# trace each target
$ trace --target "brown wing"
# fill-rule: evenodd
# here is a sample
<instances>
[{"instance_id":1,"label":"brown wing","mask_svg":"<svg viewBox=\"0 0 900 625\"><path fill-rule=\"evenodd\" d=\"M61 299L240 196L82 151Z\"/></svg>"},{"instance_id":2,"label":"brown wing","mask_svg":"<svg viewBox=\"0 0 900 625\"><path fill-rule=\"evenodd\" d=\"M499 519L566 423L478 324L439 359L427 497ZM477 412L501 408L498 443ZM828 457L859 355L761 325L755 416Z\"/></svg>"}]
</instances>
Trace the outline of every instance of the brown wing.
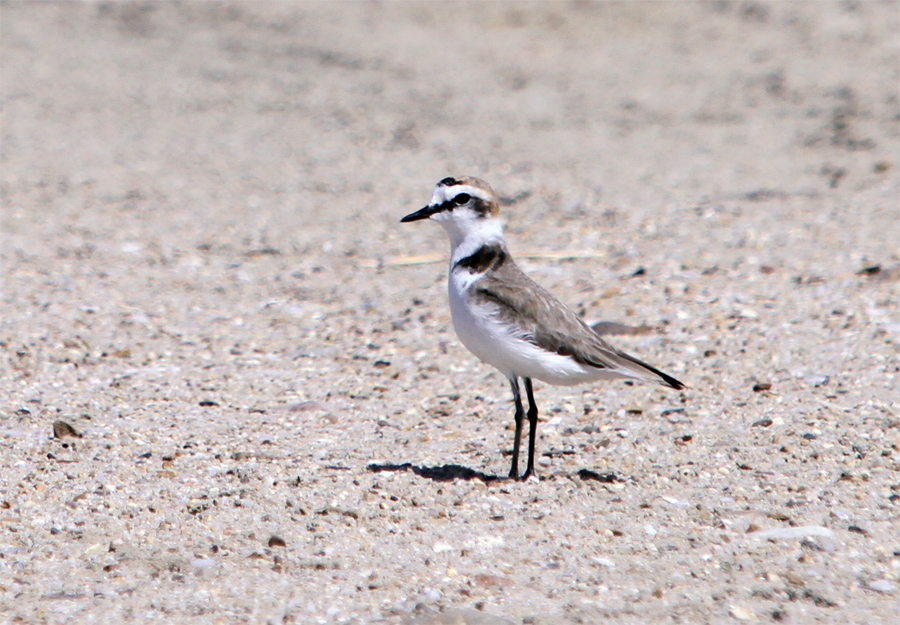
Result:
<instances>
[{"instance_id":1,"label":"brown wing","mask_svg":"<svg viewBox=\"0 0 900 625\"><path fill-rule=\"evenodd\" d=\"M525 339L546 350L571 357L582 364L618 372L643 380L656 381L677 389L684 388L682 383L668 375L608 344L575 313L549 292L526 275L521 270L507 253L504 262L496 265L475 283L472 293L476 300L495 305L499 319L521 327Z\"/></svg>"}]
</instances>

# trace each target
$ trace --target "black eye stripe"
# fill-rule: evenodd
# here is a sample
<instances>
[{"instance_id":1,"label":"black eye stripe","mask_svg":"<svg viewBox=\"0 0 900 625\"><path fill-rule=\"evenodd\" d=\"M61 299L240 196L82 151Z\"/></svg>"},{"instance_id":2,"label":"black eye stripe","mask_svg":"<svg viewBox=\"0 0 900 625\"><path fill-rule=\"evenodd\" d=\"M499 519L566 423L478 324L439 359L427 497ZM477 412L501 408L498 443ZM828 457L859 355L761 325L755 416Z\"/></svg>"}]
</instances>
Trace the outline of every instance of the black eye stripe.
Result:
<instances>
[{"instance_id":1,"label":"black eye stripe","mask_svg":"<svg viewBox=\"0 0 900 625\"><path fill-rule=\"evenodd\" d=\"M431 211L432 214L447 211L451 211L459 207L471 204L472 208L482 217L490 215L490 204L478 196L473 196L467 193L460 193L452 198L446 199L440 205L435 205Z\"/></svg>"}]
</instances>

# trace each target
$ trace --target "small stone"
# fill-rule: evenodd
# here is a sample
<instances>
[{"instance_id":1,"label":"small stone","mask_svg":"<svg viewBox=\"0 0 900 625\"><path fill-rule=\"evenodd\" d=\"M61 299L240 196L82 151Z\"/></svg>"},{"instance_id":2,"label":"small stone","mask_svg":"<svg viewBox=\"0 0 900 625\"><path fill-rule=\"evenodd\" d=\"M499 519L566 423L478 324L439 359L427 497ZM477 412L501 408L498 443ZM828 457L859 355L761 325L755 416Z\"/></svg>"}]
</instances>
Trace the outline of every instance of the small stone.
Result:
<instances>
[{"instance_id":1,"label":"small stone","mask_svg":"<svg viewBox=\"0 0 900 625\"><path fill-rule=\"evenodd\" d=\"M755 392L759 392L768 391L772 388L772 384L768 382L758 382L753 385L752 390Z\"/></svg>"},{"instance_id":2,"label":"small stone","mask_svg":"<svg viewBox=\"0 0 900 625\"><path fill-rule=\"evenodd\" d=\"M276 535L272 535L269 539L267 543L269 547L286 547L287 545L286 541L282 538Z\"/></svg>"},{"instance_id":3,"label":"small stone","mask_svg":"<svg viewBox=\"0 0 900 625\"><path fill-rule=\"evenodd\" d=\"M893 593L896 589L894 585L888 580L882 579L873 581L868 584L868 588L877 592L886 593L886 594Z\"/></svg>"},{"instance_id":4,"label":"small stone","mask_svg":"<svg viewBox=\"0 0 900 625\"><path fill-rule=\"evenodd\" d=\"M67 437L72 437L81 438L82 436L73 426L66 422L61 420L58 420L53 423L53 433L55 438L60 439Z\"/></svg>"},{"instance_id":5,"label":"small stone","mask_svg":"<svg viewBox=\"0 0 900 625\"><path fill-rule=\"evenodd\" d=\"M606 474L602 474L586 469L582 469L578 471L578 476L583 480L594 480L605 483L612 483L617 481L618 479L616 475L611 473Z\"/></svg>"},{"instance_id":6,"label":"small stone","mask_svg":"<svg viewBox=\"0 0 900 625\"><path fill-rule=\"evenodd\" d=\"M830 380L829 376L822 374L808 374L803 378L806 383L814 387L818 387L826 385Z\"/></svg>"},{"instance_id":7,"label":"small stone","mask_svg":"<svg viewBox=\"0 0 900 625\"><path fill-rule=\"evenodd\" d=\"M187 504L187 510L191 515L195 515L199 514L209 508L210 504L208 499L192 498Z\"/></svg>"},{"instance_id":8,"label":"small stone","mask_svg":"<svg viewBox=\"0 0 900 625\"><path fill-rule=\"evenodd\" d=\"M831 538L835 535L830 529L819 526L800 526L792 527L776 528L758 531L753 533L754 537L760 539L801 539L806 537L813 536Z\"/></svg>"},{"instance_id":9,"label":"small stone","mask_svg":"<svg viewBox=\"0 0 900 625\"><path fill-rule=\"evenodd\" d=\"M89 556L93 556L98 555L104 553L109 550L104 544L100 543L95 543L88 547L85 551L85 555Z\"/></svg>"},{"instance_id":10,"label":"small stone","mask_svg":"<svg viewBox=\"0 0 900 625\"><path fill-rule=\"evenodd\" d=\"M474 587L486 588L495 587L502 587L511 585L511 581L509 578L493 574L481 573L470 577L470 584Z\"/></svg>"},{"instance_id":11,"label":"small stone","mask_svg":"<svg viewBox=\"0 0 900 625\"><path fill-rule=\"evenodd\" d=\"M736 606L732 606L729 611L730 616L738 620L743 621L748 621L755 620L755 614L748 609L742 607Z\"/></svg>"},{"instance_id":12,"label":"small stone","mask_svg":"<svg viewBox=\"0 0 900 625\"><path fill-rule=\"evenodd\" d=\"M812 551L823 552L826 550L820 544L814 540L807 538L805 538L800 541L801 546L808 549Z\"/></svg>"},{"instance_id":13,"label":"small stone","mask_svg":"<svg viewBox=\"0 0 900 625\"><path fill-rule=\"evenodd\" d=\"M190 563L192 567L200 571L204 571L210 568L216 564L216 560L212 558L196 558L192 559Z\"/></svg>"}]
</instances>

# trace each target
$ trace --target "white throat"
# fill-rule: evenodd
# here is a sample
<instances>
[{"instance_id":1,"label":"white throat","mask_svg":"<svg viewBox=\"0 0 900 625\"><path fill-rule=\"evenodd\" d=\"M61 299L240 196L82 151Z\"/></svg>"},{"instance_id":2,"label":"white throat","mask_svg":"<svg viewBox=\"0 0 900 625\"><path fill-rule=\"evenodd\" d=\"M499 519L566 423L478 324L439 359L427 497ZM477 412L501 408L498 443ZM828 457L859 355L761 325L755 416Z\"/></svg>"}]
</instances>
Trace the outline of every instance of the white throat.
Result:
<instances>
[{"instance_id":1,"label":"white throat","mask_svg":"<svg viewBox=\"0 0 900 625\"><path fill-rule=\"evenodd\" d=\"M439 221L448 234L451 246L451 266L463 258L469 256L488 243L503 242L503 232L501 220L495 217L482 218L476 217L473 211L465 211L470 214L461 213L454 216L450 219L443 219Z\"/></svg>"}]
</instances>

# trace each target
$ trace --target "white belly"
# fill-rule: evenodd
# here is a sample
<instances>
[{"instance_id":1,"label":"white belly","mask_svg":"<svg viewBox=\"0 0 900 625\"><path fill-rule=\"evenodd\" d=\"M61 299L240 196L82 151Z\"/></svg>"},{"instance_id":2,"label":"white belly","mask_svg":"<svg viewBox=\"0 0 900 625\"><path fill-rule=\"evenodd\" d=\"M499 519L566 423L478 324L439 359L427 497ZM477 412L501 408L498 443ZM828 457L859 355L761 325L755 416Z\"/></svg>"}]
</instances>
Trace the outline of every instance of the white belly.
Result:
<instances>
[{"instance_id":1,"label":"white belly","mask_svg":"<svg viewBox=\"0 0 900 625\"><path fill-rule=\"evenodd\" d=\"M451 275L449 283L449 296L452 319L455 331L464 345L482 361L495 367L508 378L516 376L536 379L555 385L572 385L605 378L619 378L623 376L604 370L580 364L570 357L548 352L522 338L516 329L500 322L492 313L490 305L475 306L467 296L465 289L472 280L472 276L461 272Z\"/></svg>"}]
</instances>

